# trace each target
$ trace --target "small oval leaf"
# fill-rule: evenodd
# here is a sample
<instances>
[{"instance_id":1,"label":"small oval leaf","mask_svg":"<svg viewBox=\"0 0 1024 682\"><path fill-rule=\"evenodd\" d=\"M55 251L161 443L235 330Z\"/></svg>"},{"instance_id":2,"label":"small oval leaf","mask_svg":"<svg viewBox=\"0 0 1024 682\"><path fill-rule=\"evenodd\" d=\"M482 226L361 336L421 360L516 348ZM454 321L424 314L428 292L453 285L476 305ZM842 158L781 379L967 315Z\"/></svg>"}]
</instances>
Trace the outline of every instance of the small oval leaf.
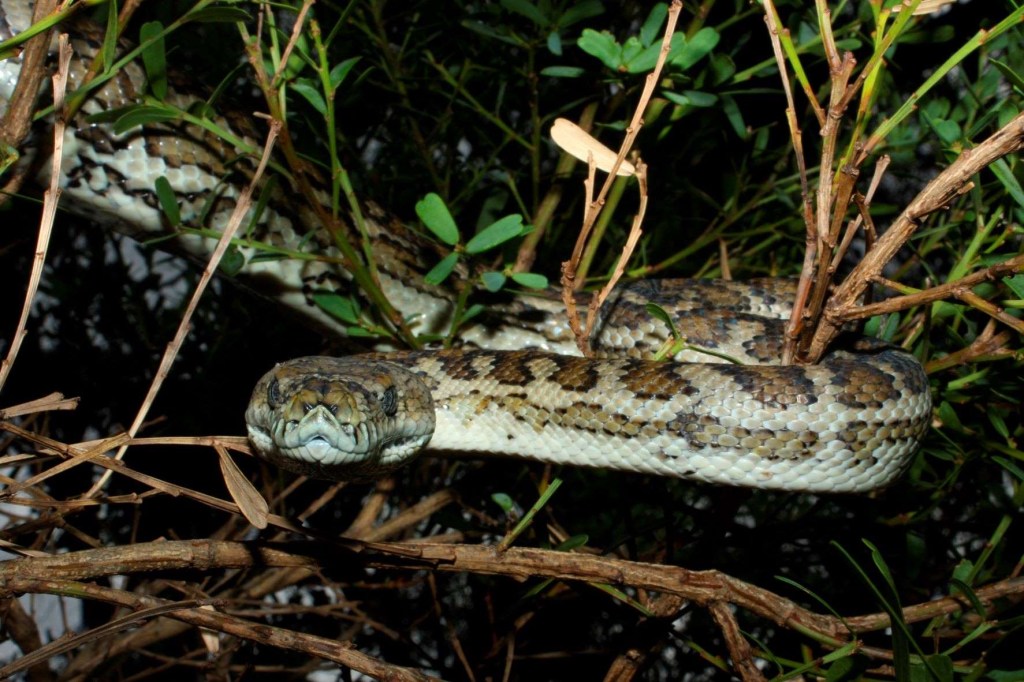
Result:
<instances>
[{"instance_id":1,"label":"small oval leaf","mask_svg":"<svg viewBox=\"0 0 1024 682\"><path fill-rule=\"evenodd\" d=\"M501 290L506 281L506 277L503 273L492 271L482 273L481 279L485 288L492 293Z\"/></svg>"},{"instance_id":2,"label":"small oval leaf","mask_svg":"<svg viewBox=\"0 0 1024 682\"><path fill-rule=\"evenodd\" d=\"M491 495L491 499L506 513L508 513L514 509L515 505L511 497L505 493L498 492Z\"/></svg>"},{"instance_id":3,"label":"small oval leaf","mask_svg":"<svg viewBox=\"0 0 1024 682\"><path fill-rule=\"evenodd\" d=\"M526 272L514 273L510 276L515 282L521 286L532 289L544 289L548 287L548 280L544 275Z\"/></svg>"},{"instance_id":4,"label":"small oval leaf","mask_svg":"<svg viewBox=\"0 0 1024 682\"><path fill-rule=\"evenodd\" d=\"M451 273L458 261L459 256L457 252L452 252L447 255L424 276L424 281L434 286L439 285L445 281Z\"/></svg>"},{"instance_id":5,"label":"small oval leaf","mask_svg":"<svg viewBox=\"0 0 1024 682\"><path fill-rule=\"evenodd\" d=\"M292 84L291 89L300 95L321 114L326 114L327 108L326 103L321 92L305 78Z\"/></svg>"},{"instance_id":6,"label":"small oval leaf","mask_svg":"<svg viewBox=\"0 0 1024 682\"><path fill-rule=\"evenodd\" d=\"M312 293L311 298L318 307L333 317L351 325L359 324L359 310L357 306L351 299L329 290L319 290Z\"/></svg>"},{"instance_id":7,"label":"small oval leaf","mask_svg":"<svg viewBox=\"0 0 1024 682\"><path fill-rule=\"evenodd\" d=\"M245 257L235 245L230 245L226 250L219 264L219 269L222 273L232 277L238 273L245 265Z\"/></svg>"},{"instance_id":8,"label":"small oval leaf","mask_svg":"<svg viewBox=\"0 0 1024 682\"><path fill-rule=\"evenodd\" d=\"M145 22L140 29L140 44L150 43L142 50L142 59L146 74L147 84L152 95L161 101L166 98L168 88L165 47L163 38L164 26L160 21Z\"/></svg>"},{"instance_id":9,"label":"small oval leaf","mask_svg":"<svg viewBox=\"0 0 1024 682\"><path fill-rule=\"evenodd\" d=\"M478 303L472 305L466 309L458 323L460 326L478 315L484 311L484 306Z\"/></svg>"},{"instance_id":10,"label":"small oval leaf","mask_svg":"<svg viewBox=\"0 0 1024 682\"><path fill-rule=\"evenodd\" d=\"M500 219L485 228L466 243L465 249L468 254L477 254L487 251L507 241L520 235L523 231L522 216L518 214L511 214Z\"/></svg>"},{"instance_id":11,"label":"small oval leaf","mask_svg":"<svg viewBox=\"0 0 1024 682\"><path fill-rule=\"evenodd\" d=\"M350 71L360 59L360 57L353 57L343 61L335 66L330 72L329 77L329 81L332 88L335 89L343 82Z\"/></svg>"},{"instance_id":12,"label":"small oval leaf","mask_svg":"<svg viewBox=\"0 0 1024 682\"><path fill-rule=\"evenodd\" d=\"M426 227L439 239L445 244L454 245L460 240L457 226L442 198L435 193L429 193L415 205L415 211Z\"/></svg>"},{"instance_id":13,"label":"small oval leaf","mask_svg":"<svg viewBox=\"0 0 1024 682\"><path fill-rule=\"evenodd\" d=\"M175 228L181 225L180 211L177 197L168 179L164 176L160 176L155 181L155 190L161 209L169 224Z\"/></svg>"},{"instance_id":14,"label":"small oval leaf","mask_svg":"<svg viewBox=\"0 0 1024 682\"><path fill-rule=\"evenodd\" d=\"M540 73L543 76L557 78L577 78L584 74L585 70L579 67L567 66L552 66L542 69Z\"/></svg>"}]
</instances>

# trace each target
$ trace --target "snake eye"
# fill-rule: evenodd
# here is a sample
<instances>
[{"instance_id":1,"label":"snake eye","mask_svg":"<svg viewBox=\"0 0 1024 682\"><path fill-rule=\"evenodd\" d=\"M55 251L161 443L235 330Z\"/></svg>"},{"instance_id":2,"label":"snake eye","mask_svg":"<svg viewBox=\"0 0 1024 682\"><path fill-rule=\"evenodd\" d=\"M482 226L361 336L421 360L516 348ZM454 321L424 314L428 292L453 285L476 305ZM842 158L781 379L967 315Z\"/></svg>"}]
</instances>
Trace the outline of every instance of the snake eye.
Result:
<instances>
[{"instance_id":1,"label":"snake eye","mask_svg":"<svg viewBox=\"0 0 1024 682\"><path fill-rule=\"evenodd\" d=\"M274 378L268 387L267 392L267 401L270 406L273 407L281 402L282 398L279 383L277 378Z\"/></svg>"},{"instance_id":2,"label":"snake eye","mask_svg":"<svg viewBox=\"0 0 1024 682\"><path fill-rule=\"evenodd\" d=\"M390 386L380 395L379 399L383 412L389 417L394 416L397 412L397 398L395 386Z\"/></svg>"}]
</instances>

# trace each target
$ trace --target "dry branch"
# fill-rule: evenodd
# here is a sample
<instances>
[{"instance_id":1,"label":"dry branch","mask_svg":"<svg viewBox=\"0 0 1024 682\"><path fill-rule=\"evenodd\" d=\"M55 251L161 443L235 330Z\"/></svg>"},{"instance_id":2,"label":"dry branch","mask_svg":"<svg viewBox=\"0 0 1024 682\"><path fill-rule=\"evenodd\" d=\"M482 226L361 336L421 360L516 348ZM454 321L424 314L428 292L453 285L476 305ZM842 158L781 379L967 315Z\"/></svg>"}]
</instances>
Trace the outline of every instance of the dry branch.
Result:
<instances>
[{"instance_id":1,"label":"dry branch","mask_svg":"<svg viewBox=\"0 0 1024 682\"><path fill-rule=\"evenodd\" d=\"M195 569L205 571L254 567L298 569L306 577L312 572L327 571L339 561L339 551L352 555L343 561L346 565L357 559L363 567L411 570L428 569L510 577L519 579L542 578L612 584L674 595L709 609L724 630L734 659L740 667L753 656L727 614L731 607L741 608L781 626L805 633L832 649L865 633L890 627L888 614L878 613L843 618L815 613L782 596L714 570L693 571L683 568L578 553L515 548L502 552L487 546L432 544L428 542L386 543L333 540L330 545L301 543L270 545L235 542L195 541L140 543L132 546L81 551L50 557L28 557L0 564L0 586L5 594L33 591L64 593L70 582L156 570ZM947 597L903 608L906 623L919 622L957 612L970 612L973 605L965 598ZM985 607L1002 598L1024 595L1024 578L1013 577L977 588L974 593ZM180 620L251 638L250 627L239 621L228 626L224 621L201 622L187 617ZM105 592L86 585L86 594L73 594L120 604L125 597L116 591ZM167 603L161 599L150 602L132 602L135 607L151 607ZM865 654L885 658L890 654L883 650L864 649Z\"/></svg>"},{"instance_id":2,"label":"dry branch","mask_svg":"<svg viewBox=\"0 0 1024 682\"><path fill-rule=\"evenodd\" d=\"M808 350L809 359L819 358L838 335L857 307L870 282L881 274L882 270L930 214L942 209L972 186L972 177L999 159L1024 148L1024 114L1019 114L1001 129L972 149L966 150L947 168L932 180L904 210L841 284L837 287L824 308L822 318Z\"/></svg>"}]
</instances>

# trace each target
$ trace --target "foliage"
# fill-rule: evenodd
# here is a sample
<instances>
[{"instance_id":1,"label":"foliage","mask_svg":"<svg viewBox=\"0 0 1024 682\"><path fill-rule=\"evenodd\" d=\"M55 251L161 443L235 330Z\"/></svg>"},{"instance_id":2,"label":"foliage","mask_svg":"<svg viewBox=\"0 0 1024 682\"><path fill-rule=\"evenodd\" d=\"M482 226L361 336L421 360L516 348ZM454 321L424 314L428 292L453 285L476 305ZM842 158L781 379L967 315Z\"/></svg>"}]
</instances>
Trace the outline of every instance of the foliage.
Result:
<instances>
[{"instance_id":1,"label":"foliage","mask_svg":"<svg viewBox=\"0 0 1024 682\"><path fill-rule=\"evenodd\" d=\"M275 474L261 468L261 484L276 513L305 519L320 542L346 528L353 538L378 539L361 515L364 505L398 521L388 538L454 535L466 544L508 543L595 556L717 571L851 624L857 638L830 637L780 612L777 621L739 609L734 623L773 677L1002 680L1020 677L1020 508L1024 498L1021 338L987 307L1019 321L1024 301L1024 274L1009 274L973 286L966 295L867 320L866 331L913 349L931 371L937 416L922 453L898 486L870 499L751 493L641 477L490 462L430 462L404 473L391 491L307 483L279 498ZM211 109L245 106L287 119L293 152L276 170L291 175L300 159L329 177L330 211L358 222L370 199L439 241L437 283L467 267L487 289L533 286L525 272L554 274L569 254L582 211L584 169L558 154L546 134L556 116L592 123L595 136L616 147L651 63L666 13L664 4L506 0L488 3L320 2L293 54L284 55L294 14L269 15L258 43L252 4L202 6L185 31L176 22L195 2L153 3L133 33L169 49L141 52L151 75L184 66L215 86ZM729 679L738 650L717 612L653 587L559 580L537 571L521 585L505 576L370 568L358 551L302 583L313 590L271 592L287 608L259 613L271 624L347 641L378 660L451 678L580 679L636 663L642 679ZM732 0L687 3L658 94L646 112L638 148L651 171L644 235L628 277L798 275L805 245L801 177L794 160L783 92L761 5ZM870 169L882 152L892 159L869 208L881 231L935 173L1017 115L1024 90L1024 45L1014 4L976 0L917 18L874 0L831 3L833 40L866 70L863 94L838 132L840 158L849 161L872 139ZM167 294L158 274L148 273L141 285L112 278L131 266L93 256L86 276L76 269L71 239L56 254L41 313L61 331L21 360L40 370L5 387L4 406L68 382L97 401L112 372L145 377L170 333L173 302L154 315L144 297ZM256 371L246 365L321 350L321 336L266 324L272 313L228 289L207 310L179 367L187 367L164 405L170 433L234 433ZM974 178L972 187L920 227L884 276L906 295L1021 255L1024 205L1019 158L1010 155ZM153 495L137 515L132 503L110 503L105 516L76 512L76 533L45 535L41 547L66 550L177 537L242 537L245 527L193 499ZM814 5L794 0L776 2L787 66L803 92L823 100L830 75ZM598 281L612 272L629 226L629 179L619 178L596 229L606 246L585 253L581 277ZM318 296L350 329L419 343L388 316L370 275L355 273L365 297ZM147 120L190 120L222 135L208 111L176 111L161 100L162 78L155 77L149 102L109 116L125 127ZM129 414L122 395L104 403L107 423L55 419L55 436L71 443L109 433ZM237 84L244 37L271 75L258 88L281 96L263 100ZM252 576L216 574L231 611L252 606L259 569ZM241 644L227 660L252 665L306 665L278 651ZM805 96L795 109L812 177L817 158L818 124ZM155 655L185 660L198 643L170 636L145 640ZM152 669L152 658L127 652L108 665L127 676ZM490 299L465 287L458 322L477 312ZM150 494L145 486L115 476L108 495ZM168 447L154 474L176 480L178 451ZM28 257L2 248L4 273L25 272ZM82 487L59 481L49 495L68 498ZM193 571L170 576L201 592ZM449 493L433 515L418 504ZM941 596L956 598L958 608L928 608ZM3 537L25 543L26 530L12 525ZM206 490L216 473L207 474L186 484ZM345 253L359 262L362 245L355 241ZM168 580L159 594L180 596ZM240 153L259 149L237 139ZM6 274L5 292L20 286Z\"/></svg>"}]
</instances>

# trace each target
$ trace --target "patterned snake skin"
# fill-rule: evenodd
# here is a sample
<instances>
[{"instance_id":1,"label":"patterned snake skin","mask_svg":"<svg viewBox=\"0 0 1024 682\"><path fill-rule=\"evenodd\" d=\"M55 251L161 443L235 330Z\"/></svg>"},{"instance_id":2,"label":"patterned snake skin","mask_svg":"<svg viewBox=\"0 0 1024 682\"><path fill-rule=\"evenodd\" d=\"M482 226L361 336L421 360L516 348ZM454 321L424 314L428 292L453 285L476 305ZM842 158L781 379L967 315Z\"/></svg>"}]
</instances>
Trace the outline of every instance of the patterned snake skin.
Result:
<instances>
[{"instance_id":1,"label":"patterned snake skin","mask_svg":"<svg viewBox=\"0 0 1024 682\"><path fill-rule=\"evenodd\" d=\"M927 378L918 361L906 352L865 339L851 341L815 366L778 366L783 326L793 298L793 284L785 280L641 282L623 288L606 304L595 342L603 358L579 358L558 303L541 297L494 304L479 322L462 330L459 350L378 353L344 358L300 358L277 365L258 382L246 414L250 439L258 455L291 470L322 477L362 479L380 475L414 458L423 448L446 453L485 453L771 489L819 491L866 491L889 484L905 469L932 414ZM131 63L92 95L66 134L62 174L65 208L145 238L167 235L153 188L156 178L166 176L178 199L183 222L221 230L252 167L252 158L197 127L181 123L147 125L116 136L108 124L88 124L83 116L136 103L145 86L142 71ZM248 282L292 309L339 330L339 324L310 303L310 291L327 287L352 291L351 277L337 265L340 256L326 230L309 230L311 212L276 192L241 247ZM383 292L419 334L446 331L453 309L449 293L422 282L422 274L439 259L431 245L370 205L367 229ZM666 363L649 359L670 333L643 308L650 301L668 310L692 347ZM26 0L0 0L0 41L28 27L31 3ZM101 38L91 28L76 25L71 87L79 81ZM0 114L4 110L21 68L18 56L0 62ZM176 247L199 257L209 254L214 240L193 232L178 235ZM259 137L244 122L232 117L214 122L248 140ZM185 110L198 99L180 89L165 100ZM46 168L43 161L28 142L22 164ZM261 258L260 242L292 257Z\"/></svg>"}]
</instances>

